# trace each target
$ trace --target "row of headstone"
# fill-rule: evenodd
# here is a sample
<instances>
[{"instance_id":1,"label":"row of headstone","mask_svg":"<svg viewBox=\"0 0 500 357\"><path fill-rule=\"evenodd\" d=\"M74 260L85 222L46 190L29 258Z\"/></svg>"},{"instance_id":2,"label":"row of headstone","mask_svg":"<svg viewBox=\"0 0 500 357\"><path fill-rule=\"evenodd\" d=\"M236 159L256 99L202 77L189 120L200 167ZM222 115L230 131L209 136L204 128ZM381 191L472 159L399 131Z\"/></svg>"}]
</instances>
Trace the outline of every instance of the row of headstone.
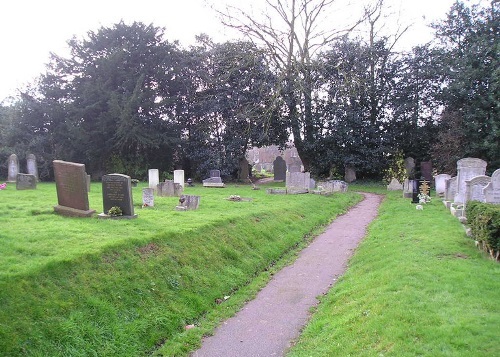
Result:
<instances>
[{"instance_id":1,"label":"row of headstone","mask_svg":"<svg viewBox=\"0 0 500 357\"><path fill-rule=\"evenodd\" d=\"M7 182L17 182L18 175L20 172L19 166L19 162L18 158L16 154L11 154L8 159L8 173ZM27 174L34 176L37 182L39 178L37 165L35 155L29 154L26 159L27 167Z\"/></svg>"}]
</instances>

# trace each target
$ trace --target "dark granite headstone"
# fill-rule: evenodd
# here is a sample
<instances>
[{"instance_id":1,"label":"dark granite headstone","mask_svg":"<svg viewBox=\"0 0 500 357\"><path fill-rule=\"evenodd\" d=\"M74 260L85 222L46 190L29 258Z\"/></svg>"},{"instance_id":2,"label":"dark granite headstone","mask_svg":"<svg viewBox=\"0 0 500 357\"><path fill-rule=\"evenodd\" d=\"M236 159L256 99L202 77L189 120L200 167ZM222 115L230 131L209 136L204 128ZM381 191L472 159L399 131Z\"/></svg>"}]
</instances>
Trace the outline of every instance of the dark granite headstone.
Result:
<instances>
[{"instance_id":1,"label":"dark granite headstone","mask_svg":"<svg viewBox=\"0 0 500 357\"><path fill-rule=\"evenodd\" d=\"M427 162L422 162L420 163L421 175L426 181L432 182L433 177L432 172L432 162L430 161L425 161Z\"/></svg>"},{"instance_id":2,"label":"dark granite headstone","mask_svg":"<svg viewBox=\"0 0 500 357\"><path fill-rule=\"evenodd\" d=\"M12 154L8 159L8 175L7 182L16 182L17 178L17 174L19 173L19 162L16 154Z\"/></svg>"},{"instance_id":3,"label":"dark granite headstone","mask_svg":"<svg viewBox=\"0 0 500 357\"><path fill-rule=\"evenodd\" d=\"M59 214L70 216L89 217L96 211L89 209L89 204L87 186L87 177L84 164L54 160L53 163L58 201L58 205L53 208Z\"/></svg>"},{"instance_id":4,"label":"dark granite headstone","mask_svg":"<svg viewBox=\"0 0 500 357\"><path fill-rule=\"evenodd\" d=\"M274 177L274 181L285 181L286 179L286 163L284 159L280 156L277 156L273 163Z\"/></svg>"},{"instance_id":5,"label":"dark granite headstone","mask_svg":"<svg viewBox=\"0 0 500 357\"><path fill-rule=\"evenodd\" d=\"M19 173L17 174L16 185L16 189L19 190L27 190L36 189L37 183L37 179L35 175L29 174L23 174Z\"/></svg>"},{"instance_id":6,"label":"dark granite headstone","mask_svg":"<svg viewBox=\"0 0 500 357\"><path fill-rule=\"evenodd\" d=\"M121 218L134 218L138 216L134 214L133 200L132 195L131 180L130 176L119 174L110 174L102 176L103 209L104 213L99 216L101 217L109 215L109 210L113 207L119 207L122 212Z\"/></svg>"}]
</instances>

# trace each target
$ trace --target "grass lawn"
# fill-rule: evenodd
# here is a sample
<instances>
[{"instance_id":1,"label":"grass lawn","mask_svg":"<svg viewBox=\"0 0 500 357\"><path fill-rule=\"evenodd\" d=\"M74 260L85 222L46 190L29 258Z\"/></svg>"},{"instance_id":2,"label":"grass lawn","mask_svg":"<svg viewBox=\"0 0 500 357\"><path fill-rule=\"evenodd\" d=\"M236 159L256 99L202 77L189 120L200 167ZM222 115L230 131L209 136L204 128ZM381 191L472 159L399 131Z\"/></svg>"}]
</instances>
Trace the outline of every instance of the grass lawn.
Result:
<instances>
[{"instance_id":1,"label":"grass lawn","mask_svg":"<svg viewBox=\"0 0 500 357\"><path fill-rule=\"evenodd\" d=\"M419 211L406 199L401 198L401 193L386 193L386 198L381 207L379 216L370 227L368 236L361 244L350 262L347 272L321 301L305 331L287 356L500 356L500 264L491 260L474 246L474 242L466 236L459 221L450 215L440 200L436 199ZM360 186L361 190L372 189Z\"/></svg>"},{"instance_id":2,"label":"grass lawn","mask_svg":"<svg viewBox=\"0 0 500 357\"><path fill-rule=\"evenodd\" d=\"M143 184L133 190L137 220L100 220L96 218L69 218L56 215L52 207L58 202L54 183L40 183L36 191L17 191L12 183L0 195L0 356L102 356L185 355L199 344L203 333L209 333L215 325L242 306L269 278L275 270L293 257L293 253L307 242L316 230L360 200L360 196L354 193L329 196L309 195L267 195L265 189L253 190L246 185L215 189L201 187L187 188L186 194L202 195L199 211L175 212L177 198L155 197L155 207L141 209ZM89 197L90 207L100 213L102 209L101 185L93 182ZM253 199L247 202L234 202L226 200L231 194ZM185 331L185 325L197 325L195 329Z\"/></svg>"}]
</instances>

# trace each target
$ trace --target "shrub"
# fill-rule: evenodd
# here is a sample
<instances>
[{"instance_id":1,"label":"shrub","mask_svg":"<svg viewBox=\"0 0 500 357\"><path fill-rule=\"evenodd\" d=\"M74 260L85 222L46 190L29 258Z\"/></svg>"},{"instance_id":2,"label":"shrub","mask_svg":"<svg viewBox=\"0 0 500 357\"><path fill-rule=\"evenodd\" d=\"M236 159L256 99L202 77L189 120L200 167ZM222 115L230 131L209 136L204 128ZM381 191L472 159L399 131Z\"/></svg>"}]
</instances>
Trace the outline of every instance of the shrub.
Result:
<instances>
[{"instance_id":1,"label":"shrub","mask_svg":"<svg viewBox=\"0 0 500 357\"><path fill-rule=\"evenodd\" d=\"M471 229L472 234L474 238L486 252L488 252L492 258L498 260L500 256L500 205L489 204L473 201L467 204L466 211L467 221Z\"/></svg>"}]
</instances>

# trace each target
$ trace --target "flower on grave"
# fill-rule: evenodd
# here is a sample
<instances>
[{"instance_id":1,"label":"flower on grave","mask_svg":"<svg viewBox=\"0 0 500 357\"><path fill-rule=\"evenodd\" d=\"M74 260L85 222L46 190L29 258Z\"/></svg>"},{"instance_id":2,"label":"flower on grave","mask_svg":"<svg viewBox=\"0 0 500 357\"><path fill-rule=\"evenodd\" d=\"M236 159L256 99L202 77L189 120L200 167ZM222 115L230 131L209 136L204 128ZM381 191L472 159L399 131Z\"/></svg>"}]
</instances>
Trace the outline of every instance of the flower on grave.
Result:
<instances>
[{"instance_id":1,"label":"flower on grave","mask_svg":"<svg viewBox=\"0 0 500 357\"><path fill-rule=\"evenodd\" d=\"M110 208L108 212L108 215L113 216L121 216L123 213L120 207L116 206L114 206Z\"/></svg>"},{"instance_id":2,"label":"flower on grave","mask_svg":"<svg viewBox=\"0 0 500 357\"><path fill-rule=\"evenodd\" d=\"M8 183L3 183L1 184L0 185L0 190L2 190L6 188L7 184Z\"/></svg>"},{"instance_id":3,"label":"flower on grave","mask_svg":"<svg viewBox=\"0 0 500 357\"><path fill-rule=\"evenodd\" d=\"M145 208L150 206L146 203L145 202L142 206L142 208Z\"/></svg>"},{"instance_id":4,"label":"flower on grave","mask_svg":"<svg viewBox=\"0 0 500 357\"><path fill-rule=\"evenodd\" d=\"M137 179L133 179L135 178L131 179L131 183L137 184L138 182L139 184L139 180Z\"/></svg>"}]
</instances>

